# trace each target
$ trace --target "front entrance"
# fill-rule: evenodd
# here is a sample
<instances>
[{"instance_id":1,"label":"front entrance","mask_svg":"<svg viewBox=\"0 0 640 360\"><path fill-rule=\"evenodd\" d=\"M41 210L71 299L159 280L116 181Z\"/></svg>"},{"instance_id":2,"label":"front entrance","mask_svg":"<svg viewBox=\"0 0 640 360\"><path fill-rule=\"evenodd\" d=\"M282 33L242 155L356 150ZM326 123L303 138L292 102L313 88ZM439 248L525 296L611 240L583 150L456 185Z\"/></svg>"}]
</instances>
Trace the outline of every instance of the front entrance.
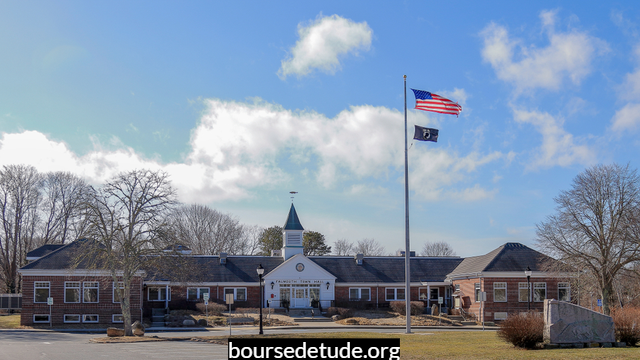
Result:
<instances>
[{"instance_id":1,"label":"front entrance","mask_svg":"<svg viewBox=\"0 0 640 360\"><path fill-rule=\"evenodd\" d=\"M319 301L320 289L320 284L300 285L287 285L282 284L280 287L280 296L282 300L291 299L290 304L290 308L307 308L312 306L314 301L313 300Z\"/></svg>"},{"instance_id":2,"label":"front entrance","mask_svg":"<svg viewBox=\"0 0 640 360\"><path fill-rule=\"evenodd\" d=\"M293 287L294 295L294 300L293 307L299 308L300 307L308 307L309 305L309 289L305 287L295 287L294 289Z\"/></svg>"}]
</instances>

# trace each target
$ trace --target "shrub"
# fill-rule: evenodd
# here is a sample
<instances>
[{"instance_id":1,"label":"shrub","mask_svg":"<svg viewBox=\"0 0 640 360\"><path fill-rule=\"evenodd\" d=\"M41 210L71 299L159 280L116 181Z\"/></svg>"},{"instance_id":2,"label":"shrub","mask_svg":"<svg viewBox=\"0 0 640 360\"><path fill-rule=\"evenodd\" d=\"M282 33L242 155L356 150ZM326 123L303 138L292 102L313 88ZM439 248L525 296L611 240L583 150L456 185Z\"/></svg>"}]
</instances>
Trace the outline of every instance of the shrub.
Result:
<instances>
[{"instance_id":1,"label":"shrub","mask_svg":"<svg viewBox=\"0 0 640 360\"><path fill-rule=\"evenodd\" d=\"M209 315L219 316L224 312L228 310L227 306L220 304L210 302L206 307L206 310L204 303L198 303L197 302L196 307L200 312L205 313L207 309Z\"/></svg>"},{"instance_id":2,"label":"shrub","mask_svg":"<svg viewBox=\"0 0 640 360\"><path fill-rule=\"evenodd\" d=\"M625 342L631 346L635 346L640 340L640 308L627 306L627 307L611 309L611 314L615 327L616 339L621 342Z\"/></svg>"},{"instance_id":3,"label":"shrub","mask_svg":"<svg viewBox=\"0 0 640 360\"><path fill-rule=\"evenodd\" d=\"M327 310L327 316L330 317L334 315L338 315L343 319L353 317L355 312L354 309L338 307L329 307Z\"/></svg>"},{"instance_id":4,"label":"shrub","mask_svg":"<svg viewBox=\"0 0 640 360\"><path fill-rule=\"evenodd\" d=\"M390 308L394 311L402 315L406 315L406 305L405 301L391 301L390 304ZM424 311L424 303L420 301L410 301L411 313L413 315L421 315Z\"/></svg>"},{"instance_id":5,"label":"shrub","mask_svg":"<svg viewBox=\"0 0 640 360\"><path fill-rule=\"evenodd\" d=\"M542 314L535 312L524 312L510 315L500 325L497 333L499 337L517 347L529 349L535 348L536 344L543 341L544 321Z\"/></svg>"}]
</instances>

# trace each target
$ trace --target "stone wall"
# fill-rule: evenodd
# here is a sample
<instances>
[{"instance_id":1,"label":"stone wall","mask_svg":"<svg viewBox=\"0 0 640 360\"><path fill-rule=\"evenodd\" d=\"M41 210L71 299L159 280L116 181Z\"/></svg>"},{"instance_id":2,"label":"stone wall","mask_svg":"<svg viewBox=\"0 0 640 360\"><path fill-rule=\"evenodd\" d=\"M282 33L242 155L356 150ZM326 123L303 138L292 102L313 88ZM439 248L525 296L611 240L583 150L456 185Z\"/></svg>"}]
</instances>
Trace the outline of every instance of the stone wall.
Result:
<instances>
[{"instance_id":1,"label":"stone wall","mask_svg":"<svg viewBox=\"0 0 640 360\"><path fill-rule=\"evenodd\" d=\"M544 307L544 317L545 321L544 334L544 342L554 344L591 343L611 343L615 342L615 334L613 321L611 317L574 304L553 300L545 300Z\"/></svg>"}]
</instances>

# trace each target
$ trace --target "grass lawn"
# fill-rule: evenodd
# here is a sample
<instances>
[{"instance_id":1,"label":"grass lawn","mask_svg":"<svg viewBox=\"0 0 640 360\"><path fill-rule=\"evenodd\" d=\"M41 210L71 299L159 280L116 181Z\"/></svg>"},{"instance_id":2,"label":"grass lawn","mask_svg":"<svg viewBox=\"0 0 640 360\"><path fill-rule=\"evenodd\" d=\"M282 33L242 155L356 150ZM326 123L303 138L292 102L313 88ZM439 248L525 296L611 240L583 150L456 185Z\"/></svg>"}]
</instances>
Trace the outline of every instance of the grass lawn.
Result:
<instances>
[{"instance_id":1,"label":"grass lawn","mask_svg":"<svg viewBox=\"0 0 640 360\"><path fill-rule=\"evenodd\" d=\"M20 314L15 314L11 315L0 315L0 329L15 329L20 327Z\"/></svg>"},{"instance_id":2,"label":"grass lawn","mask_svg":"<svg viewBox=\"0 0 640 360\"><path fill-rule=\"evenodd\" d=\"M292 338L314 338L318 337L343 338L401 338L401 360L431 359L566 359L640 359L640 348L612 348L529 350L517 349L498 338L495 332L490 331L458 332L436 332L430 333L403 334L385 334L358 332L345 332L302 334L267 335L263 337ZM220 336L213 337L202 337L203 340L221 340L227 338ZM252 337L259 337L259 334L249 336L238 336L243 338Z\"/></svg>"}]
</instances>

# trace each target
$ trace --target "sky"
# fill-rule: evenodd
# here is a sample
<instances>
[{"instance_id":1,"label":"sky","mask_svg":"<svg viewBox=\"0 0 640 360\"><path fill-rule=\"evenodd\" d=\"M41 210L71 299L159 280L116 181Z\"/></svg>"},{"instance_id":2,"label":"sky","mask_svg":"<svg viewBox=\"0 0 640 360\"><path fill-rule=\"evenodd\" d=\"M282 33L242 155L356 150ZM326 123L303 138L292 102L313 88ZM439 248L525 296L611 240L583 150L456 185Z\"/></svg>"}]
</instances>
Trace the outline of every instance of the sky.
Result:
<instances>
[{"instance_id":1,"label":"sky","mask_svg":"<svg viewBox=\"0 0 640 360\"><path fill-rule=\"evenodd\" d=\"M304 229L321 232L329 244L341 238L354 242L373 237L391 253L405 247L404 158L404 74L407 88L409 193L411 249L419 252L425 242L447 241L459 256L483 255L507 242L519 242L535 248L536 226L555 212L554 196L570 188L574 177L591 165L617 163L638 168L640 117L640 3L632 1L443 2L301 1L0 1L0 165L29 164L41 171L69 171L97 186L120 172L144 168L168 172L181 202L204 204L238 219L241 223L266 227L284 224L292 200L289 191L298 191L293 200ZM459 103L464 108L459 117L416 110L411 88L430 91ZM440 129L438 143L412 141L413 125Z\"/></svg>"}]
</instances>

